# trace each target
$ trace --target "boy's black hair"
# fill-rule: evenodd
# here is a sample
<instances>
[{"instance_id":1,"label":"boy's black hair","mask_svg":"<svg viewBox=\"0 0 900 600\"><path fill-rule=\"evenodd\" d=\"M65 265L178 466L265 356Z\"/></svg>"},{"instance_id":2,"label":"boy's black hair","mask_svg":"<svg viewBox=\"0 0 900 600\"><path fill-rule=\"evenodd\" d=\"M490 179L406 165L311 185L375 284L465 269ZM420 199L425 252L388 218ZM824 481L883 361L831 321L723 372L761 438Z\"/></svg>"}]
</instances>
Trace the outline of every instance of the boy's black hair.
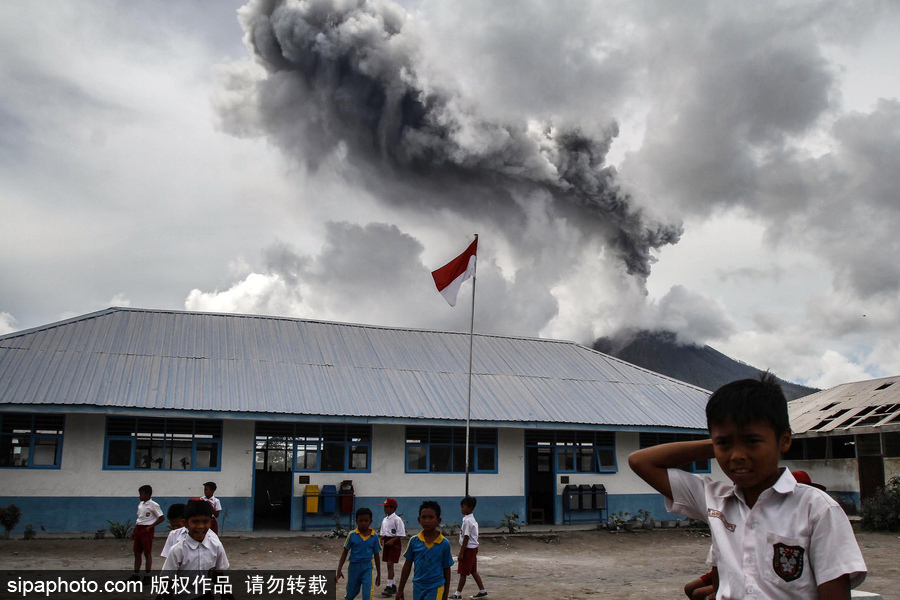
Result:
<instances>
[{"instance_id":1,"label":"boy's black hair","mask_svg":"<svg viewBox=\"0 0 900 600\"><path fill-rule=\"evenodd\" d=\"M152 498L152 495L153 491L151 486L146 484L139 487L139 493L145 493L149 494Z\"/></svg>"},{"instance_id":2,"label":"boy's black hair","mask_svg":"<svg viewBox=\"0 0 900 600\"><path fill-rule=\"evenodd\" d=\"M357 519L362 515L368 515L371 519L373 518L373 514L371 510L370 509L366 507L361 507L363 508L359 508L356 512L355 515Z\"/></svg>"},{"instance_id":3,"label":"boy's black hair","mask_svg":"<svg viewBox=\"0 0 900 600\"><path fill-rule=\"evenodd\" d=\"M209 487L214 491L218 488L215 482L210 481L203 483L204 487Z\"/></svg>"},{"instance_id":4,"label":"boy's black hair","mask_svg":"<svg viewBox=\"0 0 900 600\"><path fill-rule=\"evenodd\" d=\"M183 513L183 517L186 521L192 517L203 516L212 517L212 507L209 502L202 500L189 500L186 505Z\"/></svg>"},{"instance_id":5,"label":"boy's black hair","mask_svg":"<svg viewBox=\"0 0 900 600\"><path fill-rule=\"evenodd\" d=\"M460 505L464 505L471 509L475 509L477 502L477 498L469 496L466 496L461 500Z\"/></svg>"},{"instance_id":6,"label":"boy's black hair","mask_svg":"<svg viewBox=\"0 0 900 600\"><path fill-rule=\"evenodd\" d=\"M441 507L437 501L427 500L422 502L419 508L419 515L420 517L423 509L433 509L437 517L440 518L441 516Z\"/></svg>"},{"instance_id":7,"label":"boy's black hair","mask_svg":"<svg viewBox=\"0 0 900 600\"><path fill-rule=\"evenodd\" d=\"M710 397L706 407L706 412L708 428L730 419L739 427L744 427L754 421L765 420L774 430L777 436L790 429L790 424L786 398L775 376L767 371L757 379L744 379L725 384L714 392Z\"/></svg>"},{"instance_id":8,"label":"boy's black hair","mask_svg":"<svg viewBox=\"0 0 900 600\"><path fill-rule=\"evenodd\" d=\"M177 519L184 519L185 503L175 503L170 505L167 511L166 517L168 520Z\"/></svg>"}]
</instances>

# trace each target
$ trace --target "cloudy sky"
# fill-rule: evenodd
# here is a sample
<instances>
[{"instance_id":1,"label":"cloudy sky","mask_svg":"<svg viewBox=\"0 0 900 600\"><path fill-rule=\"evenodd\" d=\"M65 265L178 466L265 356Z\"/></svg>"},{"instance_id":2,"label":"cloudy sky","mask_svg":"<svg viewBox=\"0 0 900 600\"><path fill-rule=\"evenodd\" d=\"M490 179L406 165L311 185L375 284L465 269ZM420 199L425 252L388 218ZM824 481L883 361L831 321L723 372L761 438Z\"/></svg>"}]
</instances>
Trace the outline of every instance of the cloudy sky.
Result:
<instances>
[{"instance_id":1,"label":"cloudy sky","mask_svg":"<svg viewBox=\"0 0 900 600\"><path fill-rule=\"evenodd\" d=\"M459 253L479 234L476 331L569 339L584 343L638 328L674 330L682 342L705 344L792 381L818 387L900 373L900 70L900 7L890 1L745 3L716 1L476 2L319 0L280 2L81 2L0 0L0 334L115 306L265 314L431 329L468 330L471 284L452 309L434 289L429 273Z\"/></svg>"}]
</instances>

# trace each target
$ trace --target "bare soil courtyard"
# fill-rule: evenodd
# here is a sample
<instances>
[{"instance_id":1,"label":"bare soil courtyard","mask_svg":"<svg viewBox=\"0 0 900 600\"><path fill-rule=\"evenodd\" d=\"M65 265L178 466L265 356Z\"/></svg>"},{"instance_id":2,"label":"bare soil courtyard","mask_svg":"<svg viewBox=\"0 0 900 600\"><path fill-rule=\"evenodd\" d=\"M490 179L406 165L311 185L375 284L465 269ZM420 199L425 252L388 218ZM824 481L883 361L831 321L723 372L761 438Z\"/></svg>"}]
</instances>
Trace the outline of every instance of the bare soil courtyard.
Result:
<instances>
[{"instance_id":1,"label":"bare soil courtyard","mask_svg":"<svg viewBox=\"0 0 900 600\"><path fill-rule=\"evenodd\" d=\"M684 598L682 588L687 581L705 572L704 560L711 540L702 530L657 530L632 533L611 533L604 531L569 531L534 534L505 535L484 532L478 558L480 571L491 597L542 600L549 598L567 600L604 597L622 599L647 600ZM30 541L12 539L0 542L0 569L130 569L133 561L130 540L54 539L46 536ZM343 540L286 534L282 537L224 536L223 541L233 569L336 569ZM857 533L857 537L870 572L860 589L881 594L886 599L900 597L900 534ZM465 598L476 591L471 579L466 583ZM161 550L164 539L157 537L155 552ZM154 572L163 565L160 559L154 562ZM458 548L456 539L451 539L455 554ZM457 578L454 570L452 585L455 590ZM337 589L343 591L343 580Z\"/></svg>"}]
</instances>

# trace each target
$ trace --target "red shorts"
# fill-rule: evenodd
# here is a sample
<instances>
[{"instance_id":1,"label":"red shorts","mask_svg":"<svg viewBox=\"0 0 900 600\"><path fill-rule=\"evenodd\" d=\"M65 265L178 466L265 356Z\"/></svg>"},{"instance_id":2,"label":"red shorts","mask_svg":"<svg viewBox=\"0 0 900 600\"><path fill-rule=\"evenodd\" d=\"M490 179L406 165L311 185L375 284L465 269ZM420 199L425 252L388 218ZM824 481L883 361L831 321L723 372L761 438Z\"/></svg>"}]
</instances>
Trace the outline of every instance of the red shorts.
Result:
<instances>
[{"instance_id":1,"label":"red shorts","mask_svg":"<svg viewBox=\"0 0 900 600\"><path fill-rule=\"evenodd\" d=\"M383 538L382 544L383 548L382 557L383 562L388 563L398 563L401 557L402 543L401 539L394 537ZM385 545L385 542L389 541L397 538L398 541L389 545Z\"/></svg>"},{"instance_id":2,"label":"red shorts","mask_svg":"<svg viewBox=\"0 0 900 600\"><path fill-rule=\"evenodd\" d=\"M216 517L212 517L211 519L210 528L214 533L218 534L218 526Z\"/></svg>"},{"instance_id":3,"label":"red shorts","mask_svg":"<svg viewBox=\"0 0 900 600\"><path fill-rule=\"evenodd\" d=\"M134 527L133 536L133 548L134 554L148 554L152 553L152 546L155 529L154 527L143 525L138 525Z\"/></svg>"},{"instance_id":4,"label":"red shorts","mask_svg":"<svg viewBox=\"0 0 900 600\"><path fill-rule=\"evenodd\" d=\"M457 571L459 575L469 575L477 573L477 559L478 547L473 548L465 548L461 553L458 563L458 569Z\"/></svg>"},{"instance_id":5,"label":"red shorts","mask_svg":"<svg viewBox=\"0 0 900 600\"><path fill-rule=\"evenodd\" d=\"M704 585L708 586L713 584L712 576L712 572L710 572L706 574L701 576L700 578Z\"/></svg>"}]
</instances>

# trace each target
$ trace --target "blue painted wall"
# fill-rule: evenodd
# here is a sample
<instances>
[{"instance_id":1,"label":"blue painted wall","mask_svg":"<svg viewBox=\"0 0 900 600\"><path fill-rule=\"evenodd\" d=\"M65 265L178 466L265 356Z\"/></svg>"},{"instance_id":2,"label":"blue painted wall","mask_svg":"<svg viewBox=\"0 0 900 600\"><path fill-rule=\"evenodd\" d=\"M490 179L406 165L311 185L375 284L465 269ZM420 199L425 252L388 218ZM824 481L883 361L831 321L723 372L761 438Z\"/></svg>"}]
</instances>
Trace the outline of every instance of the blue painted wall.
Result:
<instances>
[{"instance_id":1,"label":"blue painted wall","mask_svg":"<svg viewBox=\"0 0 900 600\"><path fill-rule=\"evenodd\" d=\"M93 532L99 529L109 529L109 521L124 523L129 520L133 525L136 516L139 499L135 497L0 497L0 506L17 505L22 511L22 518L12 534L24 531L25 525L31 523L41 533L42 525L47 533L74 532ZM225 531L250 531L252 508L250 498L230 497L222 497L223 510L227 510L224 522ZM153 500L157 502L165 513L171 503L185 502L186 498L154 496ZM169 531L167 524L161 524L157 530ZM223 522L220 515L220 530Z\"/></svg>"}]
</instances>

